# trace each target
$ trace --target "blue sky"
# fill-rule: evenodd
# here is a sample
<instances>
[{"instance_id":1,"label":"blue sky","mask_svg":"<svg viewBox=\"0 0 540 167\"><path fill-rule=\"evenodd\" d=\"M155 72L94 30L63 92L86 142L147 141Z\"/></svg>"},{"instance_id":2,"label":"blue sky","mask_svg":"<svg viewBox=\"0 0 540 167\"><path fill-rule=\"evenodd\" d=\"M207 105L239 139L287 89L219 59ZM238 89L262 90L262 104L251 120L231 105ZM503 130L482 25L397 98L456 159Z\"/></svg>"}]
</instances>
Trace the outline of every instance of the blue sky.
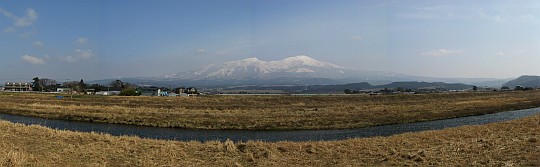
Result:
<instances>
[{"instance_id":1,"label":"blue sky","mask_svg":"<svg viewBox=\"0 0 540 167\"><path fill-rule=\"evenodd\" d=\"M18 1L0 0L0 81L27 80L35 76L61 80L96 79L145 76L159 76L199 68L207 64L256 57L262 60L275 60L303 54L316 59L344 66L365 70L383 70L415 75L443 77L484 77L501 78L516 77L523 74L540 75L540 1L430 1L426 1L300 0L119 0L111 1L83 0Z\"/></svg>"}]
</instances>

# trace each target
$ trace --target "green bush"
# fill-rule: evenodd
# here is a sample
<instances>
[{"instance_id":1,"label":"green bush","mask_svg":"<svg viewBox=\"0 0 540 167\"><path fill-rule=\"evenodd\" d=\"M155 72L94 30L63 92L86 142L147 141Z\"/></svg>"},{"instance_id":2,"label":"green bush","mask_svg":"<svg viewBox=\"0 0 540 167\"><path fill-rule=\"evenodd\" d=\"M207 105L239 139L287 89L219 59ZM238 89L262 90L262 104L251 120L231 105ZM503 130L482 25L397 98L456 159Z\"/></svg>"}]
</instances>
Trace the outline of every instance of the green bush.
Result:
<instances>
[{"instance_id":1,"label":"green bush","mask_svg":"<svg viewBox=\"0 0 540 167\"><path fill-rule=\"evenodd\" d=\"M137 91L133 88L125 88L127 89L123 89L119 94L121 96L137 96Z\"/></svg>"}]
</instances>

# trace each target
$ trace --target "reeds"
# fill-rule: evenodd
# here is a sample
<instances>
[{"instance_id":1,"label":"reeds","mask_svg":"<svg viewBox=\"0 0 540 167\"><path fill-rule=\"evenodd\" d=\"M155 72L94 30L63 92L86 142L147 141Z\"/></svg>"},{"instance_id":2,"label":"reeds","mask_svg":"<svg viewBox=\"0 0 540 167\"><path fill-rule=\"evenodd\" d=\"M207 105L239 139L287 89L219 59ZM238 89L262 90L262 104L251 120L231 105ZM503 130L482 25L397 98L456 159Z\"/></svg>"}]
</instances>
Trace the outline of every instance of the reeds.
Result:
<instances>
[{"instance_id":1,"label":"reeds","mask_svg":"<svg viewBox=\"0 0 540 167\"><path fill-rule=\"evenodd\" d=\"M85 133L55 130L38 126L27 126L0 121L0 166L538 166L540 153L540 114L530 117L506 122L483 125L457 127L441 130L409 133L387 137L379 137L356 139L350 139L341 141L281 142L270 143L257 141L235 142L228 140L224 142L215 141L205 142L184 142L155 140L124 136L116 137L105 134Z\"/></svg>"}]
</instances>

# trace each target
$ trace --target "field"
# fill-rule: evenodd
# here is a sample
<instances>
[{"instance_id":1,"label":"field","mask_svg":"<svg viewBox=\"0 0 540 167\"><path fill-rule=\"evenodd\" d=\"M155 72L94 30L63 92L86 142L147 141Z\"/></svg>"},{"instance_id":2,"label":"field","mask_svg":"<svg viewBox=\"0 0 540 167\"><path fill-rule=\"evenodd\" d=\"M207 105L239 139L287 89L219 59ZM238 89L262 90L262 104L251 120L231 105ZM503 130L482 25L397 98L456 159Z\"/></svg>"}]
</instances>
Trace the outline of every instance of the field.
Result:
<instances>
[{"instance_id":1,"label":"field","mask_svg":"<svg viewBox=\"0 0 540 167\"><path fill-rule=\"evenodd\" d=\"M426 94L414 95L383 95L371 96L367 95L349 96L344 95L332 96L212 96L190 97L133 97L76 95L71 98L67 96L58 100L54 94L17 93L0 93L0 112L6 113L57 119L139 125L163 127L171 127L201 129L234 129L267 130L316 129L335 129L354 128L378 125L441 119L498 112L536 107L540 107L540 91L514 91L510 92L481 92Z\"/></svg>"},{"instance_id":2,"label":"field","mask_svg":"<svg viewBox=\"0 0 540 167\"><path fill-rule=\"evenodd\" d=\"M28 126L0 121L0 166L406 166L540 166L540 114L526 118L505 122L482 125L451 128L443 130L401 134L388 137L380 137L320 142L281 142L271 143L252 141L240 143L227 142L185 142L152 140L133 137L116 137L104 134L84 133L54 130L38 126Z\"/></svg>"}]
</instances>

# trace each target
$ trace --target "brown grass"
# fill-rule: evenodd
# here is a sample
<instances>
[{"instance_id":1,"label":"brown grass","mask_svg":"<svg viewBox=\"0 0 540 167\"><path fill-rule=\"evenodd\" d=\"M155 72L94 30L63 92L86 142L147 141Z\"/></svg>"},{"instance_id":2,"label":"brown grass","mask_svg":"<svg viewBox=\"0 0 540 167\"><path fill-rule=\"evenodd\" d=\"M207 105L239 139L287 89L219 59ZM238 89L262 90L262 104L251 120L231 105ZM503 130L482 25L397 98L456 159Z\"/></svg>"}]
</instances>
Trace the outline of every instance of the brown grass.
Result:
<instances>
[{"instance_id":1,"label":"brown grass","mask_svg":"<svg viewBox=\"0 0 540 167\"><path fill-rule=\"evenodd\" d=\"M84 133L54 130L38 126L28 126L0 121L0 166L540 166L540 114L526 118L505 122L485 125L467 126L434 131L428 131L416 133L409 133L387 137L380 137L320 142L281 142L271 143L254 141L235 143L231 141L220 142L214 141L202 143L198 142L184 142L143 139L135 137L114 137L106 134Z\"/></svg>"},{"instance_id":2,"label":"brown grass","mask_svg":"<svg viewBox=\"0 0 540 167\"><path fill-rule=\"evenodd\" d=\"M113 97L91 96L77 96L73 98L55 99L56 95L46 94L14 93L0 93L0 112L57 119L141 125L163 127L173 127L203 129L248 129L255 130L306 129L333 129L354 128L377 125L421 121L475 115L536 107L540 107L540 91L521 91L517 92L450 93L412 95L358 96L226 96L182 97Z\"/></svg>"}]
</instances>

